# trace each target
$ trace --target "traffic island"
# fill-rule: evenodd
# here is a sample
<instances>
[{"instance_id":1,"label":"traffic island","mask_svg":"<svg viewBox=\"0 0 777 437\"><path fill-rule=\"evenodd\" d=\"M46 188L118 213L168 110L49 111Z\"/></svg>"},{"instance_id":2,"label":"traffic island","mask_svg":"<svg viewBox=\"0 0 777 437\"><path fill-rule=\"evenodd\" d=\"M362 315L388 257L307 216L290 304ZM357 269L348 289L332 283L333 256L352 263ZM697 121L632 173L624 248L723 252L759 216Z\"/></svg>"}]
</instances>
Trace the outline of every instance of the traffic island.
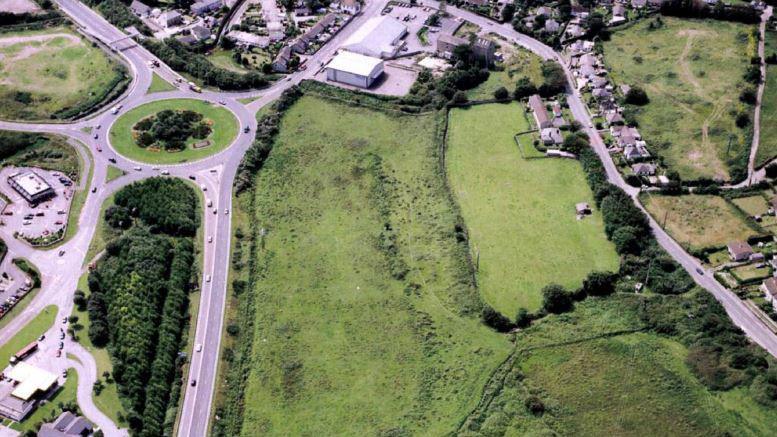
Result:
<instances>
[{"instance_id":1,"label":"traffic island","mask_svg":"<svg viewBox=\"0 0 777 437\"><path fill-rule=\"evenodd\" d=\"M131 110L117 119L110 129L109 140L113 148L121 155L131 160L154 164L170 164L194 161L214 154L228 147L238 135L238 120L228 109L205 101L193 99L168 99L145 104Z\"/></svg>"}]
</instances>

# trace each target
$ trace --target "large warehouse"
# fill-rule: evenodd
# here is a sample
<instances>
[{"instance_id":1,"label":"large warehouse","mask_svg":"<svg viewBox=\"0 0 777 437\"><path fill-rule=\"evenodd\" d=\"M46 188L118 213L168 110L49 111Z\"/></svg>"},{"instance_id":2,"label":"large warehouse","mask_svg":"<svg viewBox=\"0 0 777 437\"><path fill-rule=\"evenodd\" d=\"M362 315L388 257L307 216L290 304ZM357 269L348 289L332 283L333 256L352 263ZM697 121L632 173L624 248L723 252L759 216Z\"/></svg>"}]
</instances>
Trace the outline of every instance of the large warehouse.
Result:
<instances>
[{"instance_id":1,"label":"large warehouse","mask_svg":"<svg viewBox=\"0 0 777 437\"><path fill-rule=\"evenodd\" d=\"M33 204L43 201L55 196L54 190L43 178L33 171L23 171L9 176L8 182L24 199Z\"/></svg>"},{"instance_id":2,"label":"large warehouse","mask_svg":"<svg viewBox=\"0 0 777 437\"><path fill-rule=\"evenodd\" d=\"M396 56L402 47L401 39L407 34L407 27L403 24L389 16L378 16L370 19L345 41L343 48L352 52L359 53L363 55L386 59Z\"/></svg>"},{"instance_id":3,"label":"large warehouse","mask_svg":"<svg viewBox=\"0 0 777 437\"><path fill-rule=\"evenodd\" d=\"M363 88L369 88L374 82L383 72L384 65L381 59L347 51L342 51L326 66L327 76L328 80L334 81Z\"/></svg>"}]
</instances>

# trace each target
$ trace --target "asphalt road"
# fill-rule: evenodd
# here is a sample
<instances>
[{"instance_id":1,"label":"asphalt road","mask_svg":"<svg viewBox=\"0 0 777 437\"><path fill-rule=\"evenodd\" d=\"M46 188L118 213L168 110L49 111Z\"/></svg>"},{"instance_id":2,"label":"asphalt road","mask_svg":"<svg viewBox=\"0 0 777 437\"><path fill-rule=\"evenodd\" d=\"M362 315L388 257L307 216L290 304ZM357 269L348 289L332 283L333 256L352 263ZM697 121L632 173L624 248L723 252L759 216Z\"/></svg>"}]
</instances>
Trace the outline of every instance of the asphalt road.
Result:
<instances>
[{"instance_id":1,"label":"asphalt road","mask_svg":"<svg viewBox=\"0 0 777 437\"><path fill-rule=\"evenodd\" d=\"M74 20L83 32L113 48L130 69L133 79L127 93L97 113L70 124L47 124L0 122L0 129L58 133L84 144L92 151L94 171L92 184L97 192L89 194L80 216L78 232L71 240L55 250L35 250L9 235L12 231L0 228L0 234L7 242L11 256L27 258L41 270L44 286L27 308L0 331L0 339L8 340L48 304L59 306L58 320L71 313L73 292L83 270L84 258L99 221L99 208L108 197L126 184L168 171L171 177L187 178L193 175L198 186L206 186L205 197L213 201L216 215L210 207L205 211L203 223L204 230L203 277L210 274L211 282L203 281L194 342L204 345L201 353L193 353L190 366L190 379L197 379L196 387L187 384L178 431L179 436L201 436L207 434L216 379L225 303L230 250L232 189L238 165L253 139L257 111L277 98L283 91L305 79L311 79L346 38L367 19L380 13L388 0L369 2L359 15L308 61L308 69L294 74L266 89L246 92L211 92L195 93L185 88L165 93L145 94L155 72L172 84L180 76L162 63L156 68L149 67L149 61L156 59L150 52L124 38L124 34L86 6L75 0L55 0L62 10ZM110 145L106 134L117 117L131 108L153 101L181 97L203 99L217 104L221 102L238 118L241 130L233 144L225 150L202 160L172 165L156 166L134 162L117 154ZM715 295L735 322L756 342L777 357L777 338L744 305L735 295L724 288L709 275L696 273L701 266L651 219L651 225L658 241L693 277L695 281ZM58 358L63 368L74 367L79 375L78 401L86 416L111 436L125 434L94 406L90 392L97 377L94 358L78 344L68 340L64 351L76 359ZM582 123L603 163L610 181L628 192L641 208L637 198L638 190L626 185L611 159L578 93L571 88L568 100L573 116ZM545 59L561 60L558 54L549 47L527 36L480 16L449 6L448 13L473 22L488 32L494 32L532 51ZM111 157L128 174L106 184L107 168ZM118 115L111 114L108 109L119 102L124 106ZM245 106L236 99L257 98ZM88 135L82 128L101 126ZM250 134L242 133L243 126L249 126ZM60 325L56 323L51 332L58 332ZM58 250L64 250L67 254L60 258ZM437 2L427 1L426 5L437 6ZM567 76L573 84L571 72L567 70ZM213 236L213 243L207 243L207 238Z\"/></svg>"}]
</instances>

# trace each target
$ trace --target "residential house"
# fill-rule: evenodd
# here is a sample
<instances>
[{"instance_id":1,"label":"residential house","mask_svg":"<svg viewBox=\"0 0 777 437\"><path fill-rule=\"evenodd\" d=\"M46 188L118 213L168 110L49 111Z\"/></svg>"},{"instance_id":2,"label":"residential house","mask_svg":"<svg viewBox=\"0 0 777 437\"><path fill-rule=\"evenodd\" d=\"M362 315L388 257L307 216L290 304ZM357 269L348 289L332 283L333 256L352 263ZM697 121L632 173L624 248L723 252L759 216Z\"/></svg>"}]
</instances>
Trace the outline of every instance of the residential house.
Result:
<instances>
[{"instance_id":1,"label":"residential house","mask_svg":"<svg viewBox=\"0 0 777 437\"><path fill-rule=\"evenodd\" d=\"M466 39L449 34L445 33L446 34L440 34L437 40L437 55L443 58L448 59L452 58L454 51L456 47L461 45L465 45L469 43Z\"/></svg>"},{"instance_id":2,"label":"residential house","mask_svg":"<svg viewBox=\"0 0 777 437\"><path fill-rule=\"evenodd\" d=\"M622 116L619 112L615 111L609 111L605 113L605 121L608 126L623 124L624 120Z\"/></svg>"},{"instance_id":3,"label":"residential house","mask_svg":"<svg viewBox=\"0 0 777 437\"><path fill-rule=\"evenodd\" d=\"M159 25L166 29L182 23L183 21L181 14L174 10L170 10L161 13L156 20Z\"/></svg>"},{"instance_id":4,"label":"residential house","mask_svg":"<svg viewBox=\"0 0 777 437\"><path fill-rule=\"evenodd\" d=\"M562 107L557 103L553 103L552 108L553 118L552 123L555 128L560 128L567 125L567 123L563 117Z\"/></svg>"},{"instance_id":5,"label":"residential house","mask_svg":"<svg viewBox=\"0 0 777 437\"><path fill-rule=\"evenodd\" d=\"M266 24L268 34L270 41L275 42L283 40L285 36L285 29L283 24L279 21L271 21Z\"/></svg>"},{"instance_id":6,"label":"residential house","mask_svg":"<svg viewBox=\"0 0 777 437\"><path fill-rule=\"evenodd\" d=\"M536 123L538 129L543 129L552 127L552 123L548 116L546 108L544 103L541 98L538 94L534 94L528 98L528 106L532 111L534 115Z\"/></svg>"},{"instance_id":7,"label":"residential house","mask_svg":"<svg viewBox=\"0 0 777 437\"><path fill-rule=\"evenodd\" d=\"M270 42L269 38L266 36L262 36L242 31L237 31L233 30L226 34L226 37L234 41L236 45L242 48L247 48L254 47L265 48L269 46Z\"/></svg>"},{"instance_id":8,"label":"residential house","mask_svg":"<svg viewBox=\"0 0 777 437\"><path fill-rule=\"evenodd\" d=\"M536 16L543 16L547 18L551 17L553 13L553 9L550 8L545 6L544 6L537 8L537 9L535 13Z\"/></svg>"},{"instance_id":9,"label":"residential house","mask_svg":"<svg viewBox=\"0 0 777 437\"><path fill-rule=\"evenodd\" d=\"M754 252L751 246L747 242L743 241L732 241L727 246L728 252L732 261L738 261L736 262L746 261L750 259Z\"/></svg>"},{"instance_id":10,"label":"residential house","mask_svg":"<svg viewBox=\"0 0 777 437\"><path fill-rule=\"evenodd\" d=\"M548 33L556 33L560 29L560 25L557 21L553 19L550 19L545 22L544 31Z\"/></svg>"},{"instance_id":11,"label":"residential house","mask_svg":"<svg viewBox=\"0 0 777 437\"><path fill-rule=\"evenodd\" d=\"M571 23L566 27L565 34L568 38L576 38L585 35L586 31L578 24Z\"/></svg>"},{"instance_id":12,"label":"residential house","mask_svg":"<svg viewBox=\"0 0 777 437\"><path fill-rule=\"evenodd\" d=\"M647 150L645 142L641 141L637 141L635 144L631 144L623 145L623 154L626 159L631 162L647 159L651 156L648 150Z\"/></svg>"},{"instance_id":13,"label":"residential house","mask_svg":"<svg viewBox=\"0 0 777 437\"><path fill-rule=\"evenodd\" d=\"M622 4L615 4L612 8L612 12L613 16L618 16L625 17L627 12L625 6Z\"/></svg>"},{"instance_id":14,"label":"residential house","mask_svg":"<svg viewBox=\"0 0 777 437\"><path fill-rule=\"evenodd\" d=\"M634 174L640 176L653 176L656 171L656 165L649 163L638 163L640 164L635 164L631 167Z\"/></svg>"},{"instance_id":15,"label":"residential house","mask_svg":"<svg viewBox=\"0 0 777 437\"><path fill-rule=\"evenodd\" d=\"M141 2L137 0L133 0L130 6L130 10L136 15L141 18L144 18L150 15L152 8Z\"/></svg>"},{"instance_id":16,"label":"residential house","mask_svg":"<svg viewBox=\"0 0 777 437\"><path fill-rule=\"evenodd\" d=\"M337 9L343 12L351 15L355 15L359 13L361 9L361 4L356 0L339 0L336 4Z\"/></svg>"},{"instance_id":17,"label":"residential house","mask_svg":"<svg viewBox=\"0 0 777 437\"><path fill-rule=\"evenodd\" d=\"M473 53L478 59L482 60L485 64L489 65L493 64L496 50L496 46L495 42L491 40L486 38L478 37L472 45L472 49Z\"/></svg>"},{"instance_id":18,"label":"residential house","mask_svg":"<svg viewBox=\"0 0 777 437\"><path fill-rule=\"evenodd\" d=\"M541 129L541 138L542 142L546 145L559 145L563 143L563 137L559 128L553 127L548 128Z\"/></svg>"},{"instance_id":19,"label":"residential house","mask_svg":"<svg viewBox=\"0 0 777 437\"><path fill-rule=\"evenodd\" d=\"M612 93L606 89L604 88L597 88L592 91L592 96L596 99L600 101L609 99L612 97Z\"/></svg>"},{"instance_id":20,"label":"residential house","mask_svg":"<svg viewBox=\"0 0 777 437\"><path fill-rule=\"evenodd\" d=\"M580 40L576 40L576 41L569 45L568 48L570 56L578 56L592 51L594 47L594 43L591 41Z\"/></svg>"},{"instance_id":21,"label":"residential house","mask_svg":"<svg viewBox=\"0 0 777 437\"><path fill-rule=\"evenodd\" d=\"M194 25L190 30L191 35L195 37L199 41L207 40L211 37L211 33L210 29L200 25Z\"/></svg>"},{"instance_id":22,"label":"residential house","mask_svg":"<svg viewBox=\"0 0 777 437\"><path fill-rule=\"evenodd\" d=\"M766 301L771 303L773 308L777 311L777 278L771 277L763 281L760 288L764 294L764 297Z\"/></svg>"},{"instance_id":23,"label":"residential house","mask_svg":"<svg viewBox=\"0 0 777 437\"><path fill-rule=\"evenodd\" d=\"M292 51L291 47L287 45L282 48L281 49L275 58L272 63L272 67L273 71L283 73L287 73L289 70L289 64L291 60L292 56Z\"/></svg>"},{"instance_id":24,"label":"residential house","mask_svg":"<svg viewBox=\"0 0 777 437\"><path fill-rule=\"evenodd\" d=\"M195 15L203 15L207 13L215 11L219 9L224 5L222 0L201 0L191 4L190 9L191 13Z\"/></svg>"},{"instance_id":25,"label":"residential house","mask_svg":"<svg viewBox=\"0 0 777 437\"><path fill-rule=\"evenodd\" d=\"M79 437L91 435L93 427L91 423L83 417L78 416L68 411L64 411L53 423L45 423L39 428L38 437Z\"/></svg>"},{"instance_id":26,"label":"residential house","mask_svg":"<svg viewBox=\"0 0 777 437\"><path fill-rule=\"evenodd\" d=\"M636 9L640 9L645 8L647 4L647 0L631 0L631 4L632 8Z\"/></svg>"},{"instance_id":27,"label":"residential house","mask_svg":"<svg viewBox=\"0 0 777 437\"><path fill-rule=\"evenodd\" d=\"M583 6L579 5L572 5L571 8L571 12L570 10L572 16L575 17L583 19L587 18L589 15L589 9Z\"/></svg>"}]
</instances>

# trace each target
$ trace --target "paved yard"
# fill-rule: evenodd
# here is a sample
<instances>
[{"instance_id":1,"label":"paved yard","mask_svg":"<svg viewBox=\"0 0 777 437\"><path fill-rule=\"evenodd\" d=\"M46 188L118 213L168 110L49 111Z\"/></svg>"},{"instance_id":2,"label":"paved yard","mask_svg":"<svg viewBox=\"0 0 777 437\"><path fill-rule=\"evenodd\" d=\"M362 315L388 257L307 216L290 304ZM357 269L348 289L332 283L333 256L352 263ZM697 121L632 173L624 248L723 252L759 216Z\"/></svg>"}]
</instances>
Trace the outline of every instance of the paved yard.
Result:
<instances>
[{"instance_id":1,"label":"paved yard","mask_svg":"<svg viewBox=\"0 0 777 437\"><path fill-rule=\"evenodd\" d=\"M28 168L7 167L0 170L0 193L12 202L4 208L0 224L9 227L23 236L30 238L46 237L64 228L68 217L67 213L71 203L75 188L75 183L68 188L58 178L65 177L58 172L39 169L32 169L46 181L57 192L55 197L38 205L34 208L13 189L8 182L8 177L17 172L30 169Z\"/></svg>"},{"instance_id":2,"label":"paved yard","mask_svg":"<svg viewBox=\"0 0 777 437\"><path fill-rule=\"evenodd\" d=\"M26 13L30 13L40 11L40 7L32 0L0 0L0 12L8 12L16 14ZM0 437L2 434L0 432Z\"/></svg>"}]
</instances>

